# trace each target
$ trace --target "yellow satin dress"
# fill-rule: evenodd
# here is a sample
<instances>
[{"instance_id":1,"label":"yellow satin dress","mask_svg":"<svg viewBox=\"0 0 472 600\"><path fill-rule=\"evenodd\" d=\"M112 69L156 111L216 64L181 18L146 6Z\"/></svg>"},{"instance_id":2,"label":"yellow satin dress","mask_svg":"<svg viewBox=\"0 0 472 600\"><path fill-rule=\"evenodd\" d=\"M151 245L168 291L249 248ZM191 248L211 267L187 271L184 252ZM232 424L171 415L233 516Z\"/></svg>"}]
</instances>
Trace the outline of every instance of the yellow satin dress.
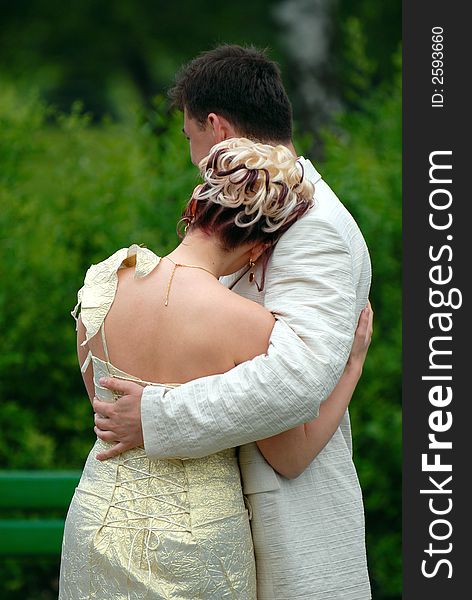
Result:
<instances>
[{"instance_id":1,"label":"yellow satin dress","mask_svg":"<svg viewBox=\"0 0 472 600\"><path fill-rule=\"evenodd\" d=\"M204 458L149 461L142 447L101 463L94 456L110 445L97 439L87 459L80 482L75 492L67 515L62 549L59 600L224 600L256 600L255 566L249 519L242 492L239 468L234 449L229 449ZM118 369L108 361L103 322L113 300L117 284L117 269L135 266L137 277L145 276L157 266L159 258L147 249L133 246L121 250L98 265L92 265L86 276L84 286L79 292L75 316L81 303L81 317L86 329L88 339L101 331L106 361L90 354L81 369L86 370L90 361L93 366L96 396L112 402L116 396L98 385L99 377L110 376L135 381L144 385L164 385L144 381Z\"/></svg>"}]
</instances>

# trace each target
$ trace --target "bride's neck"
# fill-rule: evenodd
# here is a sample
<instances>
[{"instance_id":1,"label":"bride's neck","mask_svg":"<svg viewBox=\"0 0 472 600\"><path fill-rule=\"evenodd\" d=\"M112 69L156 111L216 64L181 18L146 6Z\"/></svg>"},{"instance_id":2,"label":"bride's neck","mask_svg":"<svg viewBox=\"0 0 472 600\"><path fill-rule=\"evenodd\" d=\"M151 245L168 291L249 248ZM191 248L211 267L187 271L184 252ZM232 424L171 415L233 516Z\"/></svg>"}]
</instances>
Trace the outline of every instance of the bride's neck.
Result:
<instances>
[{"instance_id":1,"label":"bride's neck","mask_svg":"<svg viewBox=\"0 0 472 600\"><path fill-rule=\"evenodd\" d=\"M183 264L190 264L203 267L209 270L217 277L230 274L243 267L249 256L249 250L244 247L238 248L231 252L224 250L221 246L219 242L214 236L210 236L199 230L195 230L188 233L182 241L168 256L175 262Z\"/></svg>"}]
</instances>

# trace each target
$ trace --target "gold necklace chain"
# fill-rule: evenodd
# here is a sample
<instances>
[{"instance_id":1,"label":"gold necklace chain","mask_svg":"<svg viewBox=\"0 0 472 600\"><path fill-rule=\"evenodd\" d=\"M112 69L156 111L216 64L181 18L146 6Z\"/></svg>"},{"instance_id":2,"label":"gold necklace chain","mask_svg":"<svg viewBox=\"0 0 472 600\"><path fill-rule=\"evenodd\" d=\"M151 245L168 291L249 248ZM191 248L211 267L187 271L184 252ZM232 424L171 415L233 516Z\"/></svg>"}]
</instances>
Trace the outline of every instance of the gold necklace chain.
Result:
<instances>
[{"instance_id":1,"label":"gold necklace chain","mask_svg":"<svg viewBox=\"0 0 472 600\"><path fill-rule=\"evenodd\" d=\"M168 306L168 300L171 286L174 276L175 272L178 267L183 267L200 269L212 275L218 280L218 276L208 269L204 267L197 265L193 265L181 263L177 263L167 256L162 258L164 258L170 261L174 265L172 271L168 284L166 294L165 302L165 306Z\"/></svg>"}]
</instances>

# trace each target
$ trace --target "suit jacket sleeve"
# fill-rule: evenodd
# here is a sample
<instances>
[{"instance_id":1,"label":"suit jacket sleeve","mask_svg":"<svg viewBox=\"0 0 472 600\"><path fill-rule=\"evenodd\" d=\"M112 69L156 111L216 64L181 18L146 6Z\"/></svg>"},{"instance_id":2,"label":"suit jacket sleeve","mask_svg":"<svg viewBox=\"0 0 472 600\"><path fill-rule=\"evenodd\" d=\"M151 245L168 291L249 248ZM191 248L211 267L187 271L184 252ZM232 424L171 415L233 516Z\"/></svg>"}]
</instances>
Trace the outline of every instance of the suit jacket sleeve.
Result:
<instances>
[{"instance_id":1,"label":"suit jacket sleeve","mask_svg":"<svg viewBox=\"0 0 472 600\"><path fill-rule=\"evenodd\" d=\"M353 282L351 255L339 232L313 210L288 230L279 241L270 262L266 284L265 306L278 317L270 341L268 352L236 367L227 373L198 379L171 390L153 387L145 388L142 401L142 418L145 448L149 458L198 457L274 435L317 417L320 404L329 394L339 378L350 351L356 319L355 303L356 295Z\"/></svg>"}]
</instances>

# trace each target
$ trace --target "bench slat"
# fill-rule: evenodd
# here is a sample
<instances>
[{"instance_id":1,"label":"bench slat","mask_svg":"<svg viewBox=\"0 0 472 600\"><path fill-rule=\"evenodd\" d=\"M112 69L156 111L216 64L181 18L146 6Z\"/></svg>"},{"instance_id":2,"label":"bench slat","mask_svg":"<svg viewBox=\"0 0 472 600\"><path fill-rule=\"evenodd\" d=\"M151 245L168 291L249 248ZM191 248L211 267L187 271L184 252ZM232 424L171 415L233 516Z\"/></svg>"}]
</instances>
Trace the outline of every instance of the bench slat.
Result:
<instances>
[{"instance_id":1,"label":"bench slat","mask_svg":"<svg viewBox=\"0 0 472 600\"><path fill-rule=\"evenodd\" d=\"M14 520L0 520L0 556L58 555L61 551L62 540L64 528L64 519L47 519L39 521L31 520L16 519Z\"/></svg>"},{"instance_id":2,"label":"bench slat","mask_svg":"<svg viewBox=\"0 0 472 600\"><path fill-rule=\"evenodd\" d=\"M80 478L80 472L76 471L1 471L0 476L0 509L24 509L67 508Z\"/></svg>"}]
</instances>

